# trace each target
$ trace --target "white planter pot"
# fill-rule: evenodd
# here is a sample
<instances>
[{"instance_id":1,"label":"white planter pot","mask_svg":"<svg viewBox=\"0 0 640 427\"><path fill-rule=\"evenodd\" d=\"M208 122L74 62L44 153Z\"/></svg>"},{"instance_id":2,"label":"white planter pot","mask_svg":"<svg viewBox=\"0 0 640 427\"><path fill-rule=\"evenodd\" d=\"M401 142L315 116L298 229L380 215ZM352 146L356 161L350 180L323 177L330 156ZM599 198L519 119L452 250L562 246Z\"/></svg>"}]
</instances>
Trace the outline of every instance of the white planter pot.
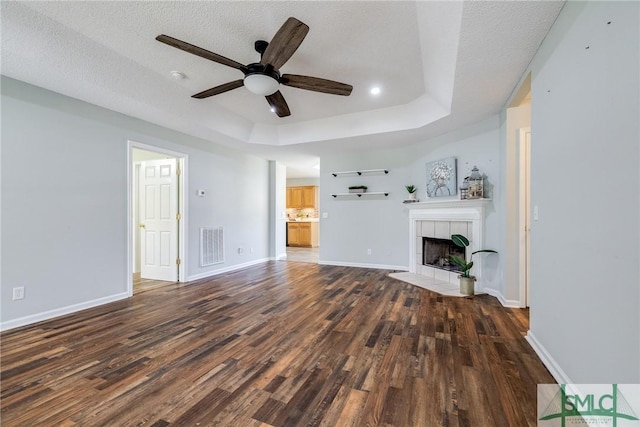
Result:
<instances>
[{"instance_id":1,"label":"white planter pot","mask_svg":"<svg viewBox=\"0 0 640 427\"><path fill-rule=\"evenodd\" d=\"M460 292L461 294L470 296L474 295L475 291L475 285L476 277L472 276L468 277L460 276L458 276L460 281Z\"/></svg>"}]
</instances>

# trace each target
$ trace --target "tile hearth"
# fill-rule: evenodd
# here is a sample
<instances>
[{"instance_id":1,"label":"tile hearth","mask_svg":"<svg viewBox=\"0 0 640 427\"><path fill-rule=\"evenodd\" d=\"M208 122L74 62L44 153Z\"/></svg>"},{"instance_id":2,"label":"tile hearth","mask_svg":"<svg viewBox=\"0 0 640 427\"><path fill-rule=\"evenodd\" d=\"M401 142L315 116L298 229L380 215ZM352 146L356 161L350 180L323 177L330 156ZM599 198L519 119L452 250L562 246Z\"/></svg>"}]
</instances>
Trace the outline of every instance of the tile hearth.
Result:
<instances>
[{"instance_id":1,"label":"tile hearth","mask_svg":"<svg viewBox=\"0 0 640 427\"><path fill-rule=\"evenodd\" d=\"M397 273L392 273L388 275L391 277L437 293L445 296L468 297L468 295L461 294L459 288L459 284L454 284L446 282L422 275L408 272L401 272ZM484 293L476 291L474 295L478 295Z\"/></svg>"}]
</instances>

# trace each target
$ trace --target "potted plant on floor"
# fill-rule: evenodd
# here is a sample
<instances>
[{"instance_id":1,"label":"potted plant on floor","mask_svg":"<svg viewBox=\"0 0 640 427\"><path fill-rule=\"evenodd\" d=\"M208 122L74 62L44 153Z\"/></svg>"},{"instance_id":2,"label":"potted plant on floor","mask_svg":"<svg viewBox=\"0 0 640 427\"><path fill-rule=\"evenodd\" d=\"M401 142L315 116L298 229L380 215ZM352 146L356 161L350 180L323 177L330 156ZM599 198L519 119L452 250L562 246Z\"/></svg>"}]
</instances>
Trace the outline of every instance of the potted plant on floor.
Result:
<instances>
[{"instance_id":1,"label":"potted plant on floor","mask_svg":"<svg viewBox=\"0 0 640 427\"><path fill-rule=\"evenodd\" d=\"M497 253L496 251L483 249L484 250L478 250L471 253L468 263L465 259L451 254L450 259L453 263L461 268L461 274L458 276L460 280L460 292L464 295L474 295L474 291L476 278L475 276L470 275L470 271L474 264L472 258L475 253ZM464 248L468 247L470 242L465 236L458 234L451 235L451 239L455 245Z\"/></svg>"},{"instance_id":2,"label":"potted plant on floor","mask_svg":"<svg viewBox=\"0 0 640 427\"><path fill-rule=\"evenodd\" d=\"M409 199L407 200L414 200L416 199L416 195L417 187L416 187L413 185L405 185L405 187L409 194Z\"/></svg>"}]
</instances>

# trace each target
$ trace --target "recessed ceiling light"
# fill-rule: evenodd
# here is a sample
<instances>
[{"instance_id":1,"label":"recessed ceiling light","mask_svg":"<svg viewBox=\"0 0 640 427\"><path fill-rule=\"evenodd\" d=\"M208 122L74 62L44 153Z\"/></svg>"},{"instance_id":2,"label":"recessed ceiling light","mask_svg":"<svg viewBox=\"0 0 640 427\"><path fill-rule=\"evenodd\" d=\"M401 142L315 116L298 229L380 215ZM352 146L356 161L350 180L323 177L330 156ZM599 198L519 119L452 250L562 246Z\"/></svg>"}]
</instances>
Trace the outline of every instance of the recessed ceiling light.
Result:
<instances>
[{"instance_id":1,"label":"recessed ceiling light","mask_svg":"<svg viewBox=\"0 0 640 427\"><path fill-rule=\"evenodd\" d=\"M171 71L170 74L171 77L177 80L182 80L186 78L187 77L186 74L183 73L179 71Z\"/></svg>"},{"instance_id":2,"label":"recessed ceiling light","mask_svg":"<svg viewBox=\"0 0 640 427\"><path fill-rule=\"evenodd\" d=\"M379 95L381 92L381 88L376 86L371 88L370 93L373 95Z\"/></svg>"}]
</instances>

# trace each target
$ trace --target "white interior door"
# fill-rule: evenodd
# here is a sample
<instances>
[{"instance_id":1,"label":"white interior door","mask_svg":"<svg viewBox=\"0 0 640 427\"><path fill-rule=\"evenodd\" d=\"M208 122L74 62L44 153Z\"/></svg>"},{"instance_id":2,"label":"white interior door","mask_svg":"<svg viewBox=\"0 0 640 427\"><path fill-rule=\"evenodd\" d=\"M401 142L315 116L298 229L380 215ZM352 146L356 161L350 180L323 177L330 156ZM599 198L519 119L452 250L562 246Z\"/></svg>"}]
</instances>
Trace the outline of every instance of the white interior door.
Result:
<instances>
[{"instance_id":1,"label":"white interior door","mask_svg":"<svg viewBox=\"0 0 640 427\"><path fill-rule=\"evenodd\" d=\"M178 277L178 216L177 173L176 175L177 159L163 159L142 162L140 170L140 186L139 201L141 236L141 277L156 280L176 281Z\"/></svg>"}]
</instances>

